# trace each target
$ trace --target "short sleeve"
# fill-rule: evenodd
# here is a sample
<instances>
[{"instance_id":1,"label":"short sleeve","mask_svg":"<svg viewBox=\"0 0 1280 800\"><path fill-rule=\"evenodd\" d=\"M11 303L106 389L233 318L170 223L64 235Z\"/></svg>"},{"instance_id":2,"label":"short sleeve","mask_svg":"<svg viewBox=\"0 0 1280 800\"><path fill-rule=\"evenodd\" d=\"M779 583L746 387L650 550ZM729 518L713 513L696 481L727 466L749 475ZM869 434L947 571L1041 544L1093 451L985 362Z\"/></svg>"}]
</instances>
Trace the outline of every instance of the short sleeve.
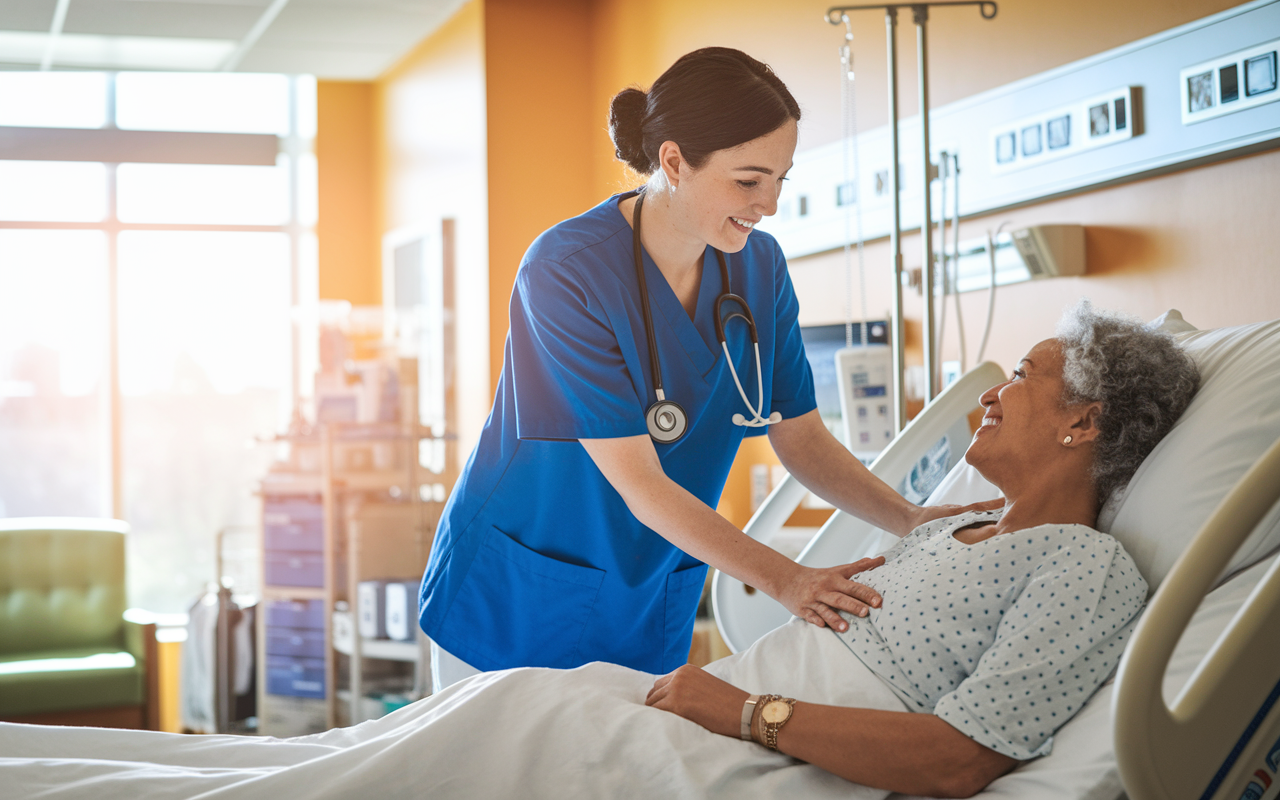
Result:
<instances>
[{"instance_id":1,"label":"short sleeve","mask_svg":"<svg viewBox=\"0 0 1280 800\"><path fill-rule=\"evenodd\" d=\"M934 714L982 745L1020 761L1048 754L1052 747L1052 734L1075 715L1117 666L1133 624L1145 600L1147 586L1128 554L1109 537L1062 550L1056 557L1062 568L1033 577L1001 620L994 643L980 659L973 673L937 702Z\"/></svg>"},{"instance_id":2,"label":"short sleeve","mask_svg":"<svg viewBox=\"0 0 1280 800\"><path fill-rule=\"evenodd\" d=\"M510 355L518 436L523 439L572 440L584 438L611 438L645 434L644 409L603 304L562 265L535 261L526 263L518 273L510 307Z\"/></svg>"},{"instance_id":3,"label":"short sleeve","mask_svg":"<svg viewBox=\"0 0 1280 800\"><path fill-rule=\"evenodd\" d=\"M782 254L775 244L776 259L774 267L776 291L775 296L775 326L771 402L766 416L776 411L785 419L801 416L817 407L813 378L801 335L798 318L799 304ZM763 435L769 431L766 427L748 429L747 435Z\"/></svg>"}]
</instances>

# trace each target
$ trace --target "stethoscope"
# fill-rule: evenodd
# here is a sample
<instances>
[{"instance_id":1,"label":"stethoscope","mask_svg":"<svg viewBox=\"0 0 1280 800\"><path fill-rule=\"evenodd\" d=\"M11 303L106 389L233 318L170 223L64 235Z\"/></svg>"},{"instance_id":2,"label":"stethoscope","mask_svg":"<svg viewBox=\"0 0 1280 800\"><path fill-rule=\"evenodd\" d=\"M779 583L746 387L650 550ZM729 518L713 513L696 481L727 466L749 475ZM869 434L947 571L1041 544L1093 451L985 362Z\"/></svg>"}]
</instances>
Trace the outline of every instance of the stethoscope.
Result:
<instances>
[{"instance_id":1,"label":"stethoscope","mask_svg":"<svg viewBox=\"0 0 1280 800\"><path fill-rule=\"evenodd\" d=\"M722 280L722 291L714 303L716 337L722 347L726 361L743 402L751 413L750 420L736 412L732 418L733 424L746 427L762 427L782 421L780 413L775 411L767 418L763 417L763 384L759 344L756 325L745 299L731 292L727 264L724 254L715 249ZM646 422L651 438L660 443L672 443L683 437L688 429L688 415L679 404L666 398L662 383L661 369L649 302L649 296L642 255L641 234L641 210L644 199L644 191L636 193L636 201L633 213L633 247L635 267L639 286L656 400L646 411ZM754 349L757 372L758 402L753 406L747 397L728 351L724 328L726 321L741 317L747 324ZM722 307L725 302L736 303L741 309L722 317Z\"/></svg>"}]
</instances>

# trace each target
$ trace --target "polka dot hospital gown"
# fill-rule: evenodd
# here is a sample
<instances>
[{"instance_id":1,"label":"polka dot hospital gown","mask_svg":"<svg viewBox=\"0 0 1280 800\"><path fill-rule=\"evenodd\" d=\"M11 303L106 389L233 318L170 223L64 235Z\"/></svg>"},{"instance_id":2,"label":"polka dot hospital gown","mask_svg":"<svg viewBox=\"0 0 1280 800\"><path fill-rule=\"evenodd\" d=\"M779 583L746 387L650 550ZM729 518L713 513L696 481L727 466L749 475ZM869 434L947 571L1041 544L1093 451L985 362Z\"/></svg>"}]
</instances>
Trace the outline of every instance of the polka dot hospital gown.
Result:
<instances>
[{"instance_id":1,"label":"polka dot hospital gown","mask_svg":"<svg viewBox=\"0 0 1280 800\"><path fill-rule=\"evenodd\" d=\"M1071 718L1116 667L1133 624L1147 596L1147 585L1130 557L1114 538L1081 525L1047 525L994 536L971 546L954 539L953 531L971 524L998 520L1001 511L968 513L922 525L885 552L886 564L855 578L882 594L882 606L863 618L844 615L851 625L839 638L914 711L933 713L981 744L1016 759L1026 760L1049 753L1054 731Z\"/></svg>"}]
</instances>

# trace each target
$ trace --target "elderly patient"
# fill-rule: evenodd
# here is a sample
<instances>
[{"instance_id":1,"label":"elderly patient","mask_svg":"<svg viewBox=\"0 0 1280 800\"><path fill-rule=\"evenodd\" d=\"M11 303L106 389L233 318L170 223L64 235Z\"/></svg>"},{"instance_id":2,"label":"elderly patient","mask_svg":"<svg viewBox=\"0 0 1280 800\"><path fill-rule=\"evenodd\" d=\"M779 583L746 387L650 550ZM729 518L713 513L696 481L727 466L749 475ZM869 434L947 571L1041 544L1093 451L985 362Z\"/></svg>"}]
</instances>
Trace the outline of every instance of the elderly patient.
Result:
<instances>
[{"instance_id":1,"label":"elderly patient","mask_svg":"<svg viewBox=\"0 0 1280 800\"><path fill-rule=\"evenodd\" d=\"M968 513L922 525L900 541L857 579L880 592L882 603L864 616L847 615L849 630L838 635L854 657L890 687L906 708L901 712L798 703L775 737L778 750L859 783L915 794L970 797L1022 761L1047 753L1053 732L1074 715L1117 665L1132 622L1144 603L1148 587L1127 553L1113 538L1092 529L1105 498L1124 485L1186 407L1199 384L1196 367L1169 337L1080 303L1060 324L1058 335L1031 348L1007 381L981 395L984 416L965 459L1006 496L1003 510ZM657 680L646 701L726 736L738 736L747 692L688 665ZM761 711L755 708L752 737L762 737Z\"/></svg>"},{"instance_id":2,"label":"elderly patient","mask_svg":"<svg viewBox=\"0 0 1280 800\"><path fill-rule=\"evenodd\" d=\"M572 671L525 669L479 675L377 721L299 739L267 740L73 729L61 735L32 726L0 725L0 772L26 796L231 797L711 797L778 796L883 798L888 791L937 796L971 796L1022 761L1048 753L1054 732L1075 714L1115 667L1148 587L1126 552L1109 536L1093 530L1101 503L1127 481L1184 410L1199 384L1195 366L1168 336L1080 303L1061 323L1058 335L1033 347L1007 381L981 395L985 415L965 457L1007 498L1002 510L968 512L920 526L878 559L867 560L858 579L878 594L821 627L794 619L740 653L701 669L689 665L659 678L609 664L591 664ZM776 693L786 700L746 705L751 693ZM740 740L744 724L758 744Z\"/></svg>"}]
</instances>

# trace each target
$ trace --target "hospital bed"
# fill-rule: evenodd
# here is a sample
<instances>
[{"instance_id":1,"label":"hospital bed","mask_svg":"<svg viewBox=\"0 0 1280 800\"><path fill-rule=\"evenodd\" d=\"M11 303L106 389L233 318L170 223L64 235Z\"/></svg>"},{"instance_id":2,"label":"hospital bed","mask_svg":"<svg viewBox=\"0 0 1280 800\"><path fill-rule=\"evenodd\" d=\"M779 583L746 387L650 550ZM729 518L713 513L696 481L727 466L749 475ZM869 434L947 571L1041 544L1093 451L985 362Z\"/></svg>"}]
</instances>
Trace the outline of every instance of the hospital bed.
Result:
<instances>
[{"instance_id":1,"label":"hospital bed","mask_svg":"<svg viewBox=\"0 0 1280 800\"><path fill-rule=\"evenodd\" d=\"M1055 736L1052 754L1027 763L990 785L979 799L1096 800L1167 798L1273 800L1280 792L1280 548L1280 321L1199 332L1172 310L1153 323L1173 333L1201 368L1202 388L1172 432L1154 450L1126 488L1104 504L1097 526L1122 541L1154 591L1115 675ZM912 421L871 466L871 471L891 485L906 487L944 460L949 470L926 503L967 503L996 497L998 492L961 459L969 438L968 418L983 391L1005 379L1002 371L988 361L960 378ZM722 636L733 651L741 650L790 616L775 600L720 572L713 578L712 605ZM811 567L845 563L886 550L895 537L837 510L797 558ZM807 492L790 476L776 487L746 527L747 534L768 543Z\"/></svg>"}]
</instances>

